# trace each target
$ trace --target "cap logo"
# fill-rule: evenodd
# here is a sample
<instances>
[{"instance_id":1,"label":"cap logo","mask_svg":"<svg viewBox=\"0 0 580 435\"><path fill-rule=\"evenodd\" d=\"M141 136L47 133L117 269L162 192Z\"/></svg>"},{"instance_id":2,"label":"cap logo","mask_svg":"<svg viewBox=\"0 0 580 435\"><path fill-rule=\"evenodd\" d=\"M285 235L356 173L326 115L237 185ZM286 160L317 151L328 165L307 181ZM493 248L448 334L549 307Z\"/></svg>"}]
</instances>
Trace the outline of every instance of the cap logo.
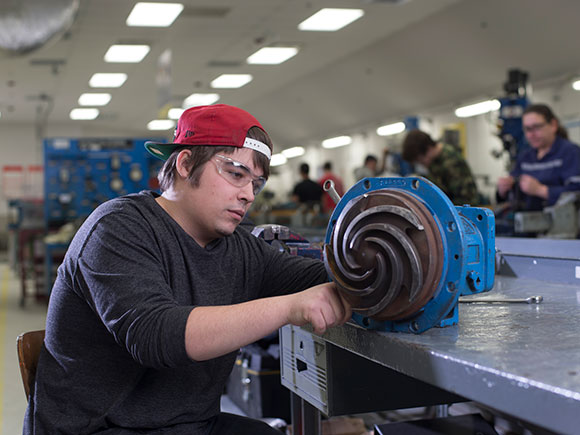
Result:
<instances>
[{"instance_id":1,"label":"cap logo","mask_svg":"<svg viewBox=\"0 0 580 435\"><path fill-rule=\"evenodd\" d=\"M184 137L186 138L194 136L195 133L194 132L190 130L186 130Z\"/></svg>"}]
</instances>

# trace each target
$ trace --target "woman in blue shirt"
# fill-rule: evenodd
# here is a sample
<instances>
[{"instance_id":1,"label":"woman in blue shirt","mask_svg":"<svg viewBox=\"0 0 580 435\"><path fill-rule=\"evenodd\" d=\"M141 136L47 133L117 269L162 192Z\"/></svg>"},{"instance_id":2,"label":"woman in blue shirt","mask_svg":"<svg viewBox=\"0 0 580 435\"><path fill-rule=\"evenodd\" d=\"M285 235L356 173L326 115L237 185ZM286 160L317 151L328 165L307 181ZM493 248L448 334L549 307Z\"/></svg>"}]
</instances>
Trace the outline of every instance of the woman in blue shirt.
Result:
<instances>
[{"instance_id":1,"label":"woman in blue shirt","mask_svg":"<svg viewBox=\"0 0 580 435\"><path fill-rule=\"evenodd\" d=\"M507 194L517 183L522 194L526 210L540 210L555 203L563 192L580 190L580 147L566 139L566 135L552 111L546 104L535 104L527 107L524 112L522 122L525 135L530 147L519 156L515 167L507 177L501 177L498 181L498 193L500 198L505 198Z\"/></svg>"}]
</instances>

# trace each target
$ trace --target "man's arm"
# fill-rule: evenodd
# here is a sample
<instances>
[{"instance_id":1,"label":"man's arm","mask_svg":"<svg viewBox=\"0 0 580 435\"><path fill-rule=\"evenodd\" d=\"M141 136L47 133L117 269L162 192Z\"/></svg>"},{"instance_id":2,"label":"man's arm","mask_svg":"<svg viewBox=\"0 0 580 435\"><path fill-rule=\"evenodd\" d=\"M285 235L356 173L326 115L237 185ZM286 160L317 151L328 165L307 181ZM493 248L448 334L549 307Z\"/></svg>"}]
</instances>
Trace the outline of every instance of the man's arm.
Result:
<instances>
[{"instance_id":1,"label":"man's arm","mask_svg":"<svg viewBox=\"0 0 580 435\"><path fill-rule=\"evenodd\" d=\"M192 310L187 321L185 338L186 352L191 359L201 361L217 357L236 350L265 336L288 323L299 326L309 323L313 325L315 332L322 333L329 327L345 323L351 316L351 309L338 293L333 283L325 283L294 294L258 299L236 305L218 306L200 306Z\"/></svg>"}]
</instances>

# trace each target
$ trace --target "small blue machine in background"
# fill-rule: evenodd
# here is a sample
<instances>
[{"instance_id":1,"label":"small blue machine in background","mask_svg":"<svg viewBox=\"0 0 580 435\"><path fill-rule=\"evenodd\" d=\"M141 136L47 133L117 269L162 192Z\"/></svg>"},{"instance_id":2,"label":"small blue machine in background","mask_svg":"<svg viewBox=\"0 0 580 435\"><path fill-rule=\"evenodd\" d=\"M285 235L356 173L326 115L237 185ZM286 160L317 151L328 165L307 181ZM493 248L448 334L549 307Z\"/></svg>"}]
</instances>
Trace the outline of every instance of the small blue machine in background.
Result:
<instances>
[{"instance_id":1,"label":"small blue machine in background","mask_svg":"<svg viewBox=\"0 0 580 435\"><path fill-rule=\"evenodd\" d=\"M519 155L529 147L524 134L522 122L523 113L529 104L526 86L527 88L528 73L517 69L510 69L508 72L508 79L503 85L506 95L498 99L500 102L500 115L499 113L500 129L499 136L503 144L504 151L507 151L510 157L510 165L515 163Z\"/></svg>"},{"instance_id":2,"label":"small blue machine in background","mask_svg":"<svg viewBox=\"0 0 580 435\"><path fill-rule=\"evenodd\" d=\"M149 154L144 147L144 142L150 139L134 139L53 138L44 140L44 163L45 171L44 186L45 192L44 196L45 222L47 229L60 226L67 222L86 217L101 203L112 198L129 193L137 192L144 189L157 189L156 176L162 162Z\"/></svg>"},{"instance_id":3,"label":"small blue machine in background","mask_svg":"<svg viewBox=\"0 0 580 435\"><path fill-rule=\"evenodd\" d=\"M488 291L493 287L495 271L495 229L493 213L489 209L466 206L454 206L443 192L428 180L420 177L403 177L399 178L367 178L358 182L340 199L328 184L324 187L338 202L328 226L325 240L324 259L328 272L345 298L351 303L354 313L353 318L363 327L375 330L420 333L432 327L456 324L458 320L458 301L460 296Z\"/></svg>"}]
</instances>

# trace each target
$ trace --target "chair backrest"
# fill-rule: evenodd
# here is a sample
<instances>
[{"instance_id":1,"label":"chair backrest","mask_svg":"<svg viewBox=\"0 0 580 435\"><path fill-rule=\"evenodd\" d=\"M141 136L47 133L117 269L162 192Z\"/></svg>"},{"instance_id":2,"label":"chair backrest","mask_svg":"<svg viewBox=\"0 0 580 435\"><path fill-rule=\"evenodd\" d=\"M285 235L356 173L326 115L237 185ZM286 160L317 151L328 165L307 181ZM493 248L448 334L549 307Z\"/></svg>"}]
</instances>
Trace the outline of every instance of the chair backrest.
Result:
<instances>
[{"instance_id":1,"label":"chair backrest","mask_svg":"<svg viewBox=\"0 0 580 435\"><path fill-rule=\"evenodd\" d=\"M21 375L27 400L29 400L30 393L34 384L38 360L45 335L45 330L39 330L37 331L25 332L17 337L17 347L18 357Z\"/></svg>"}]
</instances>

